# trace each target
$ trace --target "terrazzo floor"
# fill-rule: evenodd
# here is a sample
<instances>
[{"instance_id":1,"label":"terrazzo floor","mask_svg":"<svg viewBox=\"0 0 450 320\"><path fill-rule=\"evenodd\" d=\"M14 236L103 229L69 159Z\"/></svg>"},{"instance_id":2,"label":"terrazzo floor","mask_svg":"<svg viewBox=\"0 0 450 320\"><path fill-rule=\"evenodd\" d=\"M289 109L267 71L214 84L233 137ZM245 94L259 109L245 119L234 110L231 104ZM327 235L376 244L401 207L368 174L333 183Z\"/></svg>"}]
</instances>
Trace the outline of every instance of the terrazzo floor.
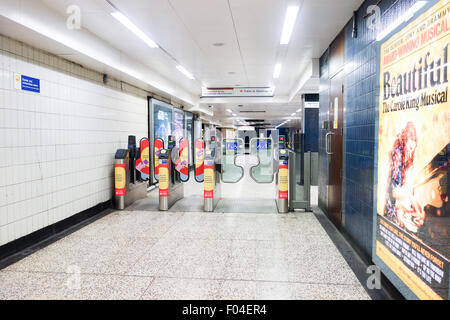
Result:
<instances>
[{"instance_id":1,"label":"terrazzo floor","mask_svg":"<svg viewBox=\"0 0 450 320\"><path fill-rule=\"evenodd\" d=\"M284 215L276 214L125 211L118 211L108 215L0 271L0 299L327 299L370 299L368 295L313 213L296 212Z\"/></svg>"}]
</instances>

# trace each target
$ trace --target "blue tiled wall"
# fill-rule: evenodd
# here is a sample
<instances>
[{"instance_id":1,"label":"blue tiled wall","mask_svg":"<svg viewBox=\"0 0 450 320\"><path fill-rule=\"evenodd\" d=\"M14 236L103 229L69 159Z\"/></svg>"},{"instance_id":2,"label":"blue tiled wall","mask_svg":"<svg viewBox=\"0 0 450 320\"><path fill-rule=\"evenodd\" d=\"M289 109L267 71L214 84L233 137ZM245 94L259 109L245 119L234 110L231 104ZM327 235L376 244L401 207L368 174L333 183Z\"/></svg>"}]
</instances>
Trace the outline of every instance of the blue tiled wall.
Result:
<instances>
[{"instance_id":1,"label":"blue tiled wall","mask_svg":"<svg viewBox=\"0 0 450 320\"><path fill-rule=\"evenodd\" d=\"M304 152L318 152L318 136L319 114L319 110L316 108L305 108L305 116L304 123L305 121L304 136Z\"/></svg>"},{"instance_id":2,"label":"blue tiled wall","mask_svg":"<svg viewBox=\"0 0 450 320\"><path fill-rule=\"evenodd\" d=\"M352 20L345 27L345 39L344 114L344 137L343 150L344 154L343 195L343 217L344 227L348 233L360 247L370 256L372 247L373 192L374 188L374 162L375 122L377 109L376 82L377 73L376 40L376 31L367 27L367 19L364 19L368 6L376 4L379 0L366 0L357 13L357 23L358 33L357 38L352 38ZM381 21L383 27L389 25L415 3L418 0L382 0L379 5L382 16ZM321 68L320 112L319 119L321 123L328 118L328 95L329 91L328 72L328 49L320 59ZM319 199L326 199L324 194L327 178L327 160L325 152L325 142L324 137L327 130L321 129L319 137Z\"/></svg>"}]
</instances>

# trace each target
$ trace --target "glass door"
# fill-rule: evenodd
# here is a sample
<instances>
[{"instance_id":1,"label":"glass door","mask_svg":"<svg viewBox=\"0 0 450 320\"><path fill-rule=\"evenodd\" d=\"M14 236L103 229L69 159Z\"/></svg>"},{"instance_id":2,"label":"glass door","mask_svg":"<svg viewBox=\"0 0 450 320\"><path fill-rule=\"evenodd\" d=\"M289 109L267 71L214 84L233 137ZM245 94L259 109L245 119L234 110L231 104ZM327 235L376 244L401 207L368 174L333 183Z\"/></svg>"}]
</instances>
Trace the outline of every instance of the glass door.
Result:
<instances>
[{"instance_id":1,"label":"glass door","mask_svg":"<svg viewBox=\"0 0 450 320\"><path fill-rule=\"evenodd\" d=\"M244 174L244 170L241 166L237 166L235 161L237 156L244 154L244 139L224 139L222 145L222 181L226 183L236 183L242 179Z\"/></svg>"},{"instance_id":2,"label":"glass door","mask_svg":"<svg viewBox=\"0 0 450 320\"><path fill-rule=\"evenodd\" d=\"M261 183L272 183L274 178L274 161L273 142L271 138L253 138L250 142L250 151L251 155L255 155L258 160L258 165L251 168L250 174L254 181Z\"/></svg>"}]
</instances>

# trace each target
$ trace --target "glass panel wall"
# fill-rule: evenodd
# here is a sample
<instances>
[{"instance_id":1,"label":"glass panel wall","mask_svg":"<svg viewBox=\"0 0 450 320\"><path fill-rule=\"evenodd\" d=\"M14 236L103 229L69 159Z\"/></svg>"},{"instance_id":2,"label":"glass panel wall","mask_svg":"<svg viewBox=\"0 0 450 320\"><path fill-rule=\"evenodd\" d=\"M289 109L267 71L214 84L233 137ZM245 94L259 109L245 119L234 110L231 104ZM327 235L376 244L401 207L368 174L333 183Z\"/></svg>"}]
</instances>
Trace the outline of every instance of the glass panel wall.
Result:
<instances>
[{"instance_id":1,"label":"glass panel wall","mask_svg":"<svg viewBox=\"0 0 450 320\"><path fill-rule=\"evenodd\" d=\"M151 156L151 162L154 166L155 157L154 152L154 141L157 137L163 140L165 145L164 147L167 147L168 140L168 136L172 134L172 117L173 107L169 104L162 101L151 98L149 98L149 133ZM150 183L153 184L157 183L154 174L154 170L152 170L151 175L151 179Z\"/></svg>"},{"instance_id":2,"label":"glass panel wall","mask_svg":"<svg viewBox=\"0 0 450 320\"><path fill-rule=\"evenodd\" d=\"M261 183L269 183L273 182L274 175L273 166L273 144L272 139L268 138L253 138L250 142L250 150L251 154L257 156L259 161L258 165L251 168L251 176L256 182Z\"/></svg>"},{"instance_id":3,"label":"glass panel wall","mask_svg":"<svg viewBox=\"0 0 450 320\"><path fill-rule=\"evenodd\" d=\"M222 145L222 181L226 183L235 183L239 181L243 177L244 171L242 167L236 166L235 161L236 156L244 153L244 139L224 139Z\"/></svg>"}]
</instances>

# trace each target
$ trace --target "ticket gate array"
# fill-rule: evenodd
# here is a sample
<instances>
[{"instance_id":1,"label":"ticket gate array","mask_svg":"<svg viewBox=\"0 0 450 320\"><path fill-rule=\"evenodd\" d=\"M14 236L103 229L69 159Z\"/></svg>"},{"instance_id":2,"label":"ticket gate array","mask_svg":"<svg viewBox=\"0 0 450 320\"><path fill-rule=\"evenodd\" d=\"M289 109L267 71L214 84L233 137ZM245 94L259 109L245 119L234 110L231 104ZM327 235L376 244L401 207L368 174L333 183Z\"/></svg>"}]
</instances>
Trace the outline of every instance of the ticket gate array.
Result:
<instances>
[{"instance_id":1,"label":"ticket gate array","mask_svg":"<svg viewBox=\"0 0 450 320\"><path fill-rule=\"evenodd\" d=\"M203 185L203 211L213 213L222 197L222 183L235 184L239 182L248 171L249 176L262 188L269 184L276 187L275 201L279 213L286 213L295 209L301 209L310 210L309 192L310 182L310 159L309 154L305 154L302 160L305 169L304 194L304 200L297 201L297 182L295 176L298 169L298 155L285 147L285 137L281 136L277 144L274 144L272 138L254 138L250 140L249 146L250 156L256 156L257 164L245 169L237 163L237 157L245 157L245 147L243 139L225 139L221 142L216 140L214 136L208 141L199 140L195 141L194 170L195 181ZM133 143L135 138L128 139L131 145L128 149L118 150L116 157L116 208L123 209L131 201L126 201L125 196L132 180L147 181L151 174L150 169L154 170L154 176L159 185L158 202L159 211L167 211L178 201L184 198L184 184L190 180L189 160L189 143L187 139L181 139L177 146L174 138L170 135L167 144L161 139L154 139L154 165L150 166L149 148L148 139L141 140L141 148L134 150ZM132 169L139 172L139 178L133 177ZM135 154L134 158L130 160L130 154ZM139 160L134 159L139 156Z\"/></svg>"},{"instance_id":2,"label":"ticket gate array","mask_svg":"<svg viewBox=\"0 0 450 320\"><path fill-rule=\"evenodd\" d=\"M179 140L179 147L176 147L174 141L170 135L168 149L163 149L164 143L160 138L155 140L155 172L155 177L158 181L159 185L159 211L167 211L178 201L184 197L184 183L189 181L189 169L188 165L189 145L187 138ZM204 211L209 212L213 212L221 197L220 184L221 183L219 165L216 160L216 142L215 137L211 137L206 146L206 152L204 140L196 140L195 165L195 181L204 185Z\"/></svg>"},{"instance_id":3,"label":"ticket gate array","mask_svg":"<svg viewBox=\"0 0 450 320\"><path fill-rule=\"evenodd\" d=\"M116 151L114 163L114 175L115 179L114 192L114 197L115 207L120 210L133 203L134 201L145 198L147 194L147 181L149 180L150 166L149 140L145 138L140 139L139 148L136 143L136 136L128 136L128 149L119 149Z\"/></svg>"},{"instance_id":4,"label":"ticket gate array","mask_svg":"<svg viewBox=\"0 0 450 320\"><path fill-rule=\"evenodd\" d=\"M222 180L226 183L236 184L240 182L248 169L249 175L257 185L272 184L275 175L276 190L275 195L276 204L279 213L286 213L296 209L311 210L310 199L310 153L306 153L304 157L286 148L286 141L284 136L280 136L277 144L274 144L272 138L251 138L248 149L244 143L244 139L240 138L234 139L225 139L222 145L223 152L222 161ZM251 156L257 156L257 164L249 168L245 169L239 163L239 158L243 157L248 151ZM301 186L295 176L299 170L301 164L305 169L305 179Z\"/></svg>"}]
</instances>

